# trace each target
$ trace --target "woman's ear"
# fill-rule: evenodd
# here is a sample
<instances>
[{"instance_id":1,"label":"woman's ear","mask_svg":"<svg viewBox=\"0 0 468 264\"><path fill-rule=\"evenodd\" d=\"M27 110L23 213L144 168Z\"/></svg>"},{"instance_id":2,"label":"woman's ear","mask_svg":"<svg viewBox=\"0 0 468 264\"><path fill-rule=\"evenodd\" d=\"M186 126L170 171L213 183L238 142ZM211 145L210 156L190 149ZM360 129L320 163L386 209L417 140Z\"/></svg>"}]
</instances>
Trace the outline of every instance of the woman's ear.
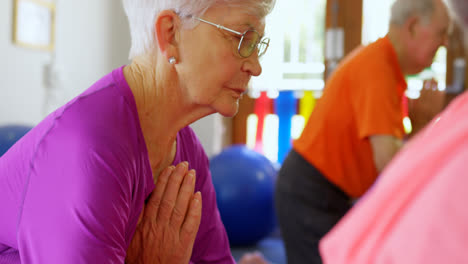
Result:
<instances>
[{"instance_id":1,"label":"woman's ear","mask_svg":"<svg viewBox=\"0 0 468 264\"><path fill-rule=\"evenodd\" d=\"M155 39L157 42L159 50L168 58L173 57L177 57L176 50L177 52L177 37L178 31L180 27L180 19L178 15L174 12L170 10L164 10L158 14L154 25Z\"/></svg>"}]
</instances>

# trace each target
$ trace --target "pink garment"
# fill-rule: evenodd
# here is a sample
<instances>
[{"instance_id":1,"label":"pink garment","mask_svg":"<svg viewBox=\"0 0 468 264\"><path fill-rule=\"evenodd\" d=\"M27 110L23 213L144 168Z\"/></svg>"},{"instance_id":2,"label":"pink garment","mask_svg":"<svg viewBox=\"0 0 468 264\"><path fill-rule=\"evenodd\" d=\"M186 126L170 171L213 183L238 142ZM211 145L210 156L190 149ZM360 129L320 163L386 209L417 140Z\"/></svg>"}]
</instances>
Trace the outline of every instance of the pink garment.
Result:
<instances>
[{"instance_id":1,"label":"pink garment","mask_svg":"<svg viewBox=\"0 0 468 264\"><path fill-rule=\"evenodd\" d=\"M468 92L458 98L437 118L408 144L390 164L373 187L349 213L321 240L320 251L325 264L371 264L411 264L468 263L468 208L465 204L468 182Z\"/></svg>"}]
</instances>

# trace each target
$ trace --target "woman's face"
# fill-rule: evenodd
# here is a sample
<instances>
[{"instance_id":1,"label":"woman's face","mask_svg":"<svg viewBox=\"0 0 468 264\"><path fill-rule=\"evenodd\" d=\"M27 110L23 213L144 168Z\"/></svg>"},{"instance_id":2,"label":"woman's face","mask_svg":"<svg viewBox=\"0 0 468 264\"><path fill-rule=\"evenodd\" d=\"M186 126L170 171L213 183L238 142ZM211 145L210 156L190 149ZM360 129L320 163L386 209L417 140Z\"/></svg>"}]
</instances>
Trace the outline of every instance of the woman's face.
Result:
<instances>
[{"instance_id":1,"label":"woman's face","mask_svg":"<svg viewBox=\"0 0 468 264\"><path fill-rule=\"evenodd\" d=\"M177 69L183 91L190 102L202 107L206 107L225 116L232 116L237 113L239 100L246 89L251 76L259 76L262 70L258 58L256 49L251 56L244 58L239 55L237 49L241 36L206 23L200 22L195 28L181 31L179 41L179 61ZM223 6L217 6L209 9L201 18L208 21L242 33L250 29L255 29L262 37L264 33L264 22L255 16L250 15L238 8Z\"/></svg>"}]
</instances>

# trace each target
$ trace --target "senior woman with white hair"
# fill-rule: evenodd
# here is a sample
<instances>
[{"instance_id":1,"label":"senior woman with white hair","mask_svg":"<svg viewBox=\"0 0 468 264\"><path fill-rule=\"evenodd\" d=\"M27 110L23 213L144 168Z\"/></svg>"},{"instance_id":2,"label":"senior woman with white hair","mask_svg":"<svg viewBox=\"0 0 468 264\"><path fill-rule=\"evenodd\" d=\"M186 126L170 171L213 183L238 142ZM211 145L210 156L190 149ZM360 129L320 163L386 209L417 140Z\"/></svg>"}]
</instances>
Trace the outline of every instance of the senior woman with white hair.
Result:
<instances>
[{"instance_id":1,"label":"senior woman with white hair","mask_svg":"<svg viewBox=\"0 0 468 264\"><path fill-rule=\"evenodd\" d=\"M468 93L466 92L456 99L403 149L391 163L375 185L320 243L320 251L325 264L360 264L364 263L383 264L413 264L468 263L467 238L468 209L465 205L468 181L466 165L468 160ZM468 26L468 1L464 0L448 0L455 16L467 36Z\"/></svg>"},{"instance_id":2,"label":"senior woman with white hair","mask_svg":"<svg viewBox=\"0 0 468 264\"><path fill-rule=\"evenodd\" d=\"M246 90L250 78L261 73L259 58L268 48L268 39L263 38L265 24L264 19L274 5L274 0L184 0L124 0L124 5L129 21L132 37L131 64L117 69L101 79L84 92L48 116L0 158L0 263L172 263L234 263L228 241L217 207L206 154L189 124L207 115L218 112L225 116L234 116L238 109L238 101Z\"/></svg>"}]
</instances>

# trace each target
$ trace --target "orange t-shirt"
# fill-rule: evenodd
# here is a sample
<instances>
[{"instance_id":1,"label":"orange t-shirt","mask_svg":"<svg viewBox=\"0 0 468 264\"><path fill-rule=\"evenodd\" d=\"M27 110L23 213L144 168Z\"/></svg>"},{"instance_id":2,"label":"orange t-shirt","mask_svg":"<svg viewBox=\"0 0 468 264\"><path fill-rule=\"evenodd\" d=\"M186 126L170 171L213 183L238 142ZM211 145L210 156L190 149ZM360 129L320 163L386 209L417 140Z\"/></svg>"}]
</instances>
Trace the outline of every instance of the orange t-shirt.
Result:
<instances>
[{"instance_id":1,"label":"orange t-shirt","mask_svg":"<svg viewBox=\"0 0 468 264\"><path fill-rule=\"evenodd\" d=\"M360 197L373 183L377 177L378 173L375 166L369 136L376 135L391 135L402 139L404 135L401 103L407 84L399 66L396 53L389 39L385 37L365 47L358 48L354 51L344 60L330 77L326 84L322 98L318 102L300 138L293 143L293 148L315 167L324 174L326 178L352 197Z\"/></svg>"}]
</instances>

